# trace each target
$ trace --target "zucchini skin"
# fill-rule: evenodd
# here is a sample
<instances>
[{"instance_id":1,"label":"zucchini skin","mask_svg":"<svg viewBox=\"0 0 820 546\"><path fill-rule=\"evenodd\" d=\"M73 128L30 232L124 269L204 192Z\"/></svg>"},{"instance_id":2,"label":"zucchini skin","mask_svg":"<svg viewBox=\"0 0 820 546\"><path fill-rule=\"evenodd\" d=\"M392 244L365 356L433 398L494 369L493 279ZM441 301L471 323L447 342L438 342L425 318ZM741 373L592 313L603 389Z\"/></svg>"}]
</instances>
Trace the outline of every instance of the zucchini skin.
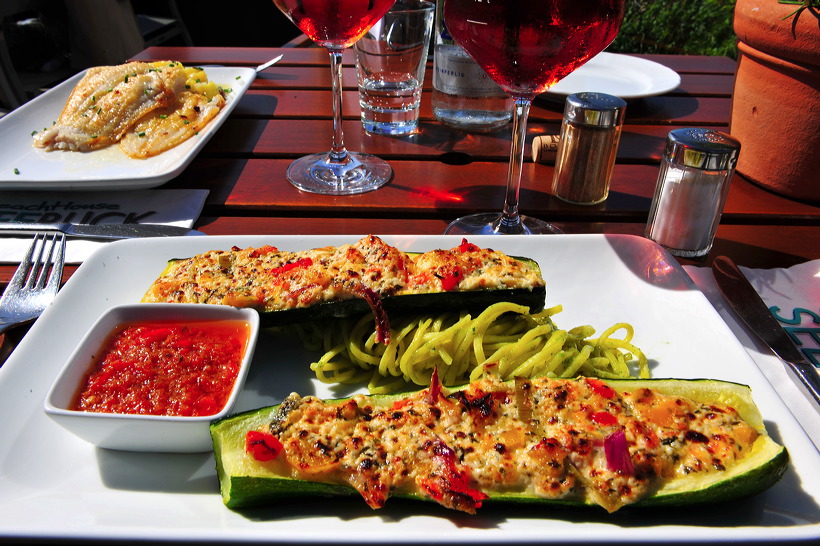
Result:
<instances>
[{"instance_id":1,"label":"zucchini skin","mask_svg":"<svg viewBox=\"0 0 820 546\"><path fill-rule=\"evenodd\" d=\"M431 313L443 310L461 310L469 312L479 312L496 303L503 302L511 302L528 307L532 314L543 310L546 297L546 287L538 287L533 289L504 289L443 292L424 294L411 294L385 297L381 299L382 306L386 313ZM302 308L260 312L260 320L264 326L279 326L293 323L359 316L371 313L371 308L364 299L355 298L345 300L325 302Z\"/></svg>"},{"instance_id":2,"label":"zucchini skin","mask_svg":"<svg viewBox=\"0 0 820 546\"><path fill-rule=\"evenodd\" d=\"M774 485L788 468L789 456L786 448L777 444L765 433L762 418L752 400L749 388L741 384L712 380L649 379L645 380L606 380L607 384L617 389L635 390L646 386L664 394L676 394L697 400L732 404L744 419L761 433L751 453L716 479L670 480L654 494L621 508L678 507L731 501L755 495ZM248 475L231 470L231 458L244 453L245 432L270 421L279 406L271 406L227 417L212 423L211 430L218 477L224 504L230 509L240 509L300 497L325 496L360 496L356 490L346 485L311 482L282 476L268 475ZM489 498L484 501L486 506L493 504L529 504L549 507L598 508L593 502L583 499L547 499L522 493L498 492L486 492ZM403 394L369 396L374 402L389 404ZM431 499L420 495L407 494L394 496L436 503ZM701 396L692 396L693 391Z\"/></svg>"}]
</instances>

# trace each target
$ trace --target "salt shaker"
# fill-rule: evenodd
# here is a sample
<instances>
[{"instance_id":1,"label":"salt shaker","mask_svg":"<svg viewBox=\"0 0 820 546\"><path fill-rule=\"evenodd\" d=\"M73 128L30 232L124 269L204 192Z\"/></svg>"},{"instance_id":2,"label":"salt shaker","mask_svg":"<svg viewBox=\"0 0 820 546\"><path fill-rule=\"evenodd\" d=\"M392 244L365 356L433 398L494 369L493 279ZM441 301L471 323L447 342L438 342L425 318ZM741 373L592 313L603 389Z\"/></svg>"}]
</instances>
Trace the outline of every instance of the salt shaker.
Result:
<instances>
[{"instance_id":1,"label":"salt shaker","mask_svg":"<svg viewBox=\"0 0 820 546\"><path fill-rule=\"evenodd\" d=\"M645 233L647 237L663 246L674 255L682 257L700 257L706 255L711 248L723 210L740 149L740 142L727 134L703 128L685 128L674 130L669 133Z\"/></svg>"},{"instance_id":2,"label":"salt shaker","mask_svg":"<svg viewBox=\"0 0 820 546\"><path fill-rule=\"evenodd\" d=\"M555 196L570 203L588 205L600 203L607 198L625 112L626 102L620 98L602 93L586 92L570 95L566 100L560 138L555 167L552 189Z\"/></svg>"}]
</instances>

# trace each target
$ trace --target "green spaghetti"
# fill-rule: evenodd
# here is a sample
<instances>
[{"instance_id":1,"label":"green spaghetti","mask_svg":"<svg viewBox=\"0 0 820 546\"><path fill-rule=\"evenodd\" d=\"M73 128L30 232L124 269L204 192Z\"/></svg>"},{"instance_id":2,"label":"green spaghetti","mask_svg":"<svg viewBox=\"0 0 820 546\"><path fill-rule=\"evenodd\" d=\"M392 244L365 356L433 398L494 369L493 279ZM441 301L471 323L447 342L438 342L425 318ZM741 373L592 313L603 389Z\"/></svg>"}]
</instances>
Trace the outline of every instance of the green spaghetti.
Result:
<instances>
[{"instance_id":1,"label":"green spaghetti","mask_svg":"<svg viewBox=\"0 0 820 546\"><path fill-rule=\"evenodd\" d=\"M558 329L551 317L562 310L557 306L532 315L526 306L503 302L492 305L475 317L465 312L444 313L434 316L391 317L391 341L389 345L377 343L371 314L360 318L294 325L304 346L310 350L322 352L321 358L310 366L319 380L326 383L359 384L366 382L371 393L387 393L429 384L433 369L437 368L442 383L449 386L466 383L491 373L505 380L517 377L569 377L580 375L607 378L649 377L647 360L642 351L631 343L634 332L631 324L617 323L595 338L592 326L582 326L568 330ZM620 331L624 334L619 338L614 335Z\"/></svg>"}]
</instances>

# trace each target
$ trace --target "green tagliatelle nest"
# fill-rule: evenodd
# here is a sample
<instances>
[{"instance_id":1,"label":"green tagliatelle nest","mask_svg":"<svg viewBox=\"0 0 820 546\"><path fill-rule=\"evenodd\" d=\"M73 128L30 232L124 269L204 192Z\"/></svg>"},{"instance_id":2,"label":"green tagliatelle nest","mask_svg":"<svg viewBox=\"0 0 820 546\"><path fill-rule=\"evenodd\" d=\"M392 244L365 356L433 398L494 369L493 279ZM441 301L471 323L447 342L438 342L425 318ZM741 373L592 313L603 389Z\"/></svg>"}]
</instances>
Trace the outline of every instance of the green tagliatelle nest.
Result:
<instances>
[{"instance_id":1,"label":"green tagliatelle nest","mask_svg":"<svg viewBox=\"0 0 820 546\"><path fill-rule=\"evenodd\" d=\"M591 326L582 326L566 330L558 329L551 317L562 310L557 306L532 315L526 306L503 302L492 305L475 317L467 313L445 313L434 316L391 316L391 343L386 346L376 342L373 316L294 325L306 349L325 353L310 366L319 380L328 383L357 384L367 382L370 393L386 393L429 384L432 370L437 367L442 384L449 386L462 384L492 373L505 380L517 377L570 377L578 375L606 378L649 378L647 360L642 351L632 344L633 327L625 323L615 324L597 338L591 338L596 332ZM626 333L620 339L612 336L622 330Z\"/></svg>"}]
</instances>

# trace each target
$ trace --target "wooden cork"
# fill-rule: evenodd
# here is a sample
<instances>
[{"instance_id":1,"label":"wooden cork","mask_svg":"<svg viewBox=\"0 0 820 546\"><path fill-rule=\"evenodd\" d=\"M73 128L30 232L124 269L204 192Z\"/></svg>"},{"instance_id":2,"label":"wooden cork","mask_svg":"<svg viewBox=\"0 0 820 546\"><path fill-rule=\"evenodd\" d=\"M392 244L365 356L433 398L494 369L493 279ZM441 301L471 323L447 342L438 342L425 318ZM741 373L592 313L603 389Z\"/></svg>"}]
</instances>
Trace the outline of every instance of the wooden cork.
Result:
<instances>
[{"instance_id":1,"label":"wooden cork","mask_svg":"<svg viewBox=\"0 0 820 546\"><path fill-rule=\"evenodd\" d=\"M555 161L560 140L560 135L540 135L533 138L532 147L532 157L534 162L539 163L546 163Z\"/></svg>"}]
</instances>

